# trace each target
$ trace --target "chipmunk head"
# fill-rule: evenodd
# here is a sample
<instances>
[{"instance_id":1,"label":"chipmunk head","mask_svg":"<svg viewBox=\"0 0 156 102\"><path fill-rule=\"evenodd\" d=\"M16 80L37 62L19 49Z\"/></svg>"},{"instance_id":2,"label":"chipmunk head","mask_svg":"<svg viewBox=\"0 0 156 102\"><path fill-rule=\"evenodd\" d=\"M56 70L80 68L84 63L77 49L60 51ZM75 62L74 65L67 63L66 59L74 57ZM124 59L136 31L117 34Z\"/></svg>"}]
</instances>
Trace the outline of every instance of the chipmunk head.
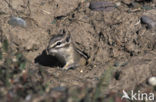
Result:
<instances>
[{"instance_id":1,"label":"chipmunk head","mask_svg":"<svg viewBox=\"0 0 156 102\"><path fill-rule=\"evenodd\" d=\"M60 34L52 36L52 38L50 40L49 44L47 48L47 54L53 55L62 54L67 50L68 50L69 46L70 48L71 42L71 35L69 34L65 34L65 32L61 33L63 34Z\"/></svg>"}]
</instances>

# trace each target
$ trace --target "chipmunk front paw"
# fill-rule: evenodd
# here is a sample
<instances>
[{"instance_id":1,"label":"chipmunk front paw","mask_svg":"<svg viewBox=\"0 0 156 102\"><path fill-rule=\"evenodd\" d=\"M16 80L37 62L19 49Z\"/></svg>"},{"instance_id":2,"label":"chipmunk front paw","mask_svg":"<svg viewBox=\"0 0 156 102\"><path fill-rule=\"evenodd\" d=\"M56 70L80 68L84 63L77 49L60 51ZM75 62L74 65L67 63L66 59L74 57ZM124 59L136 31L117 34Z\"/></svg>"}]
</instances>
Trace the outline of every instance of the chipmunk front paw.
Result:
<instances>
[{"instance_id":1,"label":"chipmunk front paw","mask_svg":"<svg viewBox=\"0 0 156 102\"><path fill-rule=\"evenodd\" d=\"M77 67L78 67L78 65L74 63L72 64L67 64L61 69L66 70L73 69Z\"/></svg>"}]
</instances>

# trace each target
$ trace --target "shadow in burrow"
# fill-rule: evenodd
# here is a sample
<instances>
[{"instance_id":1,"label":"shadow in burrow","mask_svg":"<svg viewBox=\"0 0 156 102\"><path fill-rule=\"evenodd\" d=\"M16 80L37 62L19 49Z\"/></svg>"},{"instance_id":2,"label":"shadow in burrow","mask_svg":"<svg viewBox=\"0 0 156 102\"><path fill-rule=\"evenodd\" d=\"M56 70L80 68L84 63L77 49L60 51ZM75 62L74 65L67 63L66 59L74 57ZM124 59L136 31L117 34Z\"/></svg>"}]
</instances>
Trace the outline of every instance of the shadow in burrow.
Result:
<instances>
[{"instance_id":1,"label":"shadow in burrow","mask_svg":"<svg viewBox=\"0 0 156 102\"><path fill-rule=\"evenodd\" d=\"M43 50L42 54L39 55L34 59L35 63L39 63L37 64L48 67L58 67L56 66L60 67L63 67L65 64L58 61L58 60L55 56L47 55L46 50Z\"/></svg>"}]
</instances>

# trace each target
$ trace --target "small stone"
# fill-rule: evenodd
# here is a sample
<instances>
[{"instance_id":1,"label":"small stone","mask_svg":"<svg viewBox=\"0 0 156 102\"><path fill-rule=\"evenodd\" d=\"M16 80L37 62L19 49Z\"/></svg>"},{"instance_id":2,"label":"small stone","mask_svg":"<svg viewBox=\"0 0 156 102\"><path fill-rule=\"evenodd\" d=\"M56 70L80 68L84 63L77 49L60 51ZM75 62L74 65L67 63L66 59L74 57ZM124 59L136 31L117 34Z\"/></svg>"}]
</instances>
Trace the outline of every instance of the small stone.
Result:
<instances>
[{"instance_id":1,"label":"small stone","mask_svg":"<svg viewBox=\"0 0 156 102\"><path fill-rule=\"evenodd\" d=\"M32 95L27 95L25 99L26 101L30 101L32 97Z\"/></svg>"},{"instance_id":2,"label":"small stone","mask_svg":"<svg viewBox=\"0 0 156 102\"><path fill-rule=\"evenodd\" d=\"M121 2L116 2L118 3L115 3L117 7L121 6Z\"/></svg>"},{"instance_id":3,"label":"small stone","mask_svg":"<svg viewBox=\"0 0 156 102\"><path fill-rule=\"evenodd\" d=\"M13 62L17 62L17 58L15 57L13 57L12 60Z\"/></svg>"},{"instance_id":4,"label":"small stone","mask_svg":"<svg viewBox=\"0 0 156 102\"><path fill-rule=\"evenodd\" d=\"M148 28L155 28L156 24L156 22L153 21L152 18L151 18L147 16L142 16L141 19L142 23L149 25L148 26Z\"/></svg>"},{"instance_id":5,"label":"small stone","mask_svg":"<svg viewBox=\"0 0 156 102\"><path fill-rule=\"evenodd\" d=\"M148 83L153 86L156 86L156 77L154 75L152 78L151 76L148 80Z\"/></svg>"},{"instance_id":6,"label":"small stone","mask_svg":"<svg viewBox=\"0 0 156 102\"><path fill-rule=\"evenodd\" d=\"M60 86L59 87L55 87L51 90L55 91L53 90L58 91L62 91L62 92L66 90L66 87Z\"/></svg>"},{"instance_id":7,"label":"small stone","mask_svg":"<svg viewBox=\"0 0 156 102\"><path fill-rule=\"evenodd\" d=\"M92 10L99 11L109 11L113 9L114 7L115 9L115 4L111 3L112 2L100 1L96 1L98 2L92 1L90 4L89 8Z\"/></svg>"},{"instance_id":8,"label":"small stone","mask_svg":"<svg viewBox=\"0 0 156 102\"><path fill-rule=\"evenodd\" d=\"M9 19L8 24L13 25L11 26L15 26L26 27L27 26L26 21L21 18L12 16L11 18L10 16L10 21Z\"/></svg>"},{"instance_id":9,"label":"small stone","mask_svg":"<svg viewBox=\"0 0 156 102\"><path fill-rule=\"evenodd\" d=\"M156 9L151 9L153 10L148 10L145 12L144 13L142 17L141 16L141 21L142 23L147 25L147 28L154 30L156 29Z\"/></svg>"},{"instance_id":10,"label":"small stone","mask_svg":"<svg viewBox=\"0 0 156 102\"><path fill-rule=\"evenodd\" d=\"M28 71L25 70L23 70L22 73L24 74Z\"/></svg>"},{"instance_id":11,"label":"small stone","mask_svg":"<svg viewBox=\"0 0 156 102\"><path fill-rule=\"evenodd\" d=\"M80 73L83 73L83 70L81 68Z\"/></svg>"},{"instance_id":12,"label":"small stone","mask_svg":"<svg viewBox=\"0 0 156 102\"><path fill-rule=\"evenodd\" d=\"M122 2L126 4L130 4L131 2L131 0L122 0Z\"/></svg>"},{"instance_id":13,"label":"small stone","mask_svg":"<svg viewBox=\"0 0 156 102\"><path fill-rule=\"evenodd\" d=\"M119 62L115 62L114 65L116 67L118 67L120 65Z\"/></svg>"}]
</instances>

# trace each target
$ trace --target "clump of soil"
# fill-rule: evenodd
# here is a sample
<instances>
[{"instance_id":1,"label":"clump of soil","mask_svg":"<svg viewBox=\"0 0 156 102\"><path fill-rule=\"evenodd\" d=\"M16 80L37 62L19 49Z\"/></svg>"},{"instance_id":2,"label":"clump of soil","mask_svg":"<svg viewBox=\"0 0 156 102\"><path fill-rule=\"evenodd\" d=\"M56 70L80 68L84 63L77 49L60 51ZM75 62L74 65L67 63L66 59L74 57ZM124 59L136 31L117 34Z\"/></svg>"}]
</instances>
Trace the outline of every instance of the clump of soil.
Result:
<instances>
[{"instance_id":1,"label":"clump of soil","mask_svg":"<svg viewBox=\"0 0 156 102\"><path fill-rule=\"evenodd\" d=\"M156 76L156 66L155 68L156 60L156 36L155 29L149 29L146 24L142 24L140 18L144 15L148 16L149 14L155 15L156 11L154 1L147 2L143 0L112 0L111 3L114 4L114 8L108 11L102 10L98 11L89 9L90 0L50 0L10 0L12 1L2 0L0 6L0 31L1 37L7 39L10 51L6 53L10 60L19 54L18 53L22 54L22 56L18 64L12 62L9 67L4 65L10 65L4 61L8 58L2 53L0 53L0 59L3 55L3 60L0 61L1 71L9 69L9 73L14 75L6 80L16 80L14 76L18 75L19 80L15 83L10 84L10 86L6 86L7 83L3 81L1 83L6 83L0 87L0 91L4 94L0 95L1 96L5 96L1 101L7 100L6 97L13 97L15 100L17 96L19 100L28 100L31 96L31 100L38 101L51 98L66 97L67 93L72 96L72 95L65 90L73 90L72 87L80 88L83 94L84 87L88 88L85 92L86 94L78 97L83 100L87 93L90 97L94 97L89 92L96 94L97 85L100 83L100 87L107 89L101 92L104 94L109 94L110 97L116 97L113 99L117 99L120 97L115 95L118 92L122 92L122 90L141 90L144 92L149 91L154 92L153 87L148 85L145 80L152 76ZM66 71L62 70L58 60L50 56L46 55L45 50L52 35L60 33L63 29L71 34L73 42L75 45L89 56L89 61L88 65L79 67L73 70ZM8 22L11 16L19 17L27 22L27 27L20 27L18 26L14 27L8 24ZM0 38L1 42L3 46L4 40ZM0 51L3 52L1 45L0 47ZM105 97L100 100L108 99ZM58 87L59 91L54 89ZM43 93L45 95L40 95L39 93ZM101 76L107 77L105 79ZM25 61L27 62L25 67ZM7 90L6 87L10 87ZM11 95L15 93L15 96Z\"/></svg>"}]
</instances>

